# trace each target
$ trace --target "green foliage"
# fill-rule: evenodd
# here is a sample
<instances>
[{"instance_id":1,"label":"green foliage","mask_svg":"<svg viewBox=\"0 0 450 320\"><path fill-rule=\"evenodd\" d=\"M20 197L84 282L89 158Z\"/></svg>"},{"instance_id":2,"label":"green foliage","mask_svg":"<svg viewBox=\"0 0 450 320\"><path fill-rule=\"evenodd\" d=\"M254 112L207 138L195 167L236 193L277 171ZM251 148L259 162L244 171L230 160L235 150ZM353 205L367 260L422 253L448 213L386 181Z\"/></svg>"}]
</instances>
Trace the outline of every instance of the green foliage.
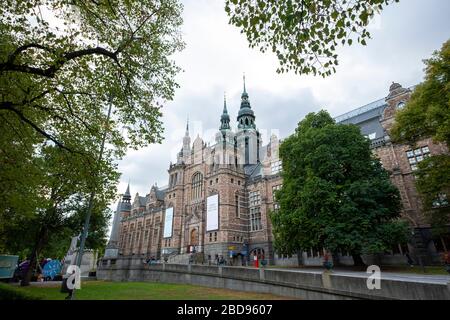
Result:
<instances>
[{"instance_id":1,"label":"green foliage","mask_svg":"<svg viewBox=\"0 0 450 320\"><path fill-rule=\"evenodd\" d=\"M182 7L176 0L108 1L85 1L43 0L19 1L5 0L0 9L0 134L0 251L27 255L33 252L60 257L69 236L77 235L81 228L89 194L95 189L96 194L88 247L101 249L105 244L107 223L110 214L107 210L108 203L115 197L118 174L116 160L124 155L127 147L137 148L162 140L161 108L165 102L172 99L176 86L174 79L179 69L170 57L184 47L179 31ZM98 160L101 141L105 133L107 147L100 162ZM106 123L106 110L112 104L113 110L110 120Z\"/></svg>"},{"instance_id":2,"label":"green foliage","mask_svg":"<svg viewBox=\"0 0 450 320\"><path fill-rule=\"evenodd\" d=\"M358 254L363 253L377 253L389 248L394 244L406 241L407 227L405 223L399 220L401 205L399 193L396 187L390 182L388 174L371 152L369 140L361 135L359 127L352 125L337 125L327 112L321 110L318 114L310 113L299 124L295 133L282 142L280 149L280 157L283 163L283 187L275 194L281 209L271 214L275 239L275 245L280 252L293 253L300 249L305 249L322 247L335 252L340 250Z\"/></svg>"},{"instance_id":3,"label":"green foliage","mask_svg":"<svg viewBox=\"0 0 450 320\"><path fill-rule=\"evenodd\" d=\"M162 102L172 99L176 85L173 78L179 69L169 57L184 47L178 30L181 23L181 6L176 0L116 1L51 1L47 0L17 1L6 0L0 8L2 19L0 26L0 75L0 89L1 97L0 110L2 118L16 119L37 131L42 137L71 150L81 152L87 137L96 141L101 139L106 106L110 103L114 105L113 120L109 125L108 142L115 146L118 153L122 155L127 144L134 148L161 141L162 126L160 121ZM8 128L20 130L19 126L10 120Z\"/></svg>"},{"instance_id":4,"label":"green foliage","mask_svg":"<svg viewBox=\"0 0 450 320\"><path fill-rule=\"evenodd\" d=\"M430 59L424 61L426 65L425 72L425 81L417 86L403 109L398 111L396 115L396 122L391 132L392 138L399 142L413 144L418 140L425 137L431 137L436 141L445 143L450 147L450 40L442 45L441 51L435 51L433 55Z\"/></svg>"},{"instance_id":5,"label":"green foliage","mask_svg":"<svg viewBox=\"0 0 450 320\"><path fill-rule=\"evenodd\" d=\"M435 51L431 58L424 61L426 65L425 72L425 81L417 86L403 109L397 112L394 125L391 131L392 139L397 142L404 143L414 146L419 140L430 137L436 142L444 143L450 148L450 39L442 45L441 51ZM446 231L441 228L448 223L450 208L448 204L450 197L450 157L447 153L440 155L433 155L420 163L416 172L416 184L421 196L425 212L429 221L434 228L436 235Z\"/></svg>"},{"instance_id":6,"label":"green foliage","mask_svg":"<svg viewBox=\"0 0 450 320\"><path fill-rule=\"evenodd\" d=\"M241 0L226 0L226 11L230 17L230 23L240 28L241 32L245 34L252 48L257 47L263 52L270 50L276 55L280 63L279 72L295 71L295 73L320 75L325 77L335 73L338 62L338 56L335 51L339 45L351 45L355 39L362 45L366 45L366 40L371 37L367 29L370 19L377 13L381 12L384 7L400 0L368 0L364 1L356 0L257 0L253 1Z\"/></svg>"}]
</instances>

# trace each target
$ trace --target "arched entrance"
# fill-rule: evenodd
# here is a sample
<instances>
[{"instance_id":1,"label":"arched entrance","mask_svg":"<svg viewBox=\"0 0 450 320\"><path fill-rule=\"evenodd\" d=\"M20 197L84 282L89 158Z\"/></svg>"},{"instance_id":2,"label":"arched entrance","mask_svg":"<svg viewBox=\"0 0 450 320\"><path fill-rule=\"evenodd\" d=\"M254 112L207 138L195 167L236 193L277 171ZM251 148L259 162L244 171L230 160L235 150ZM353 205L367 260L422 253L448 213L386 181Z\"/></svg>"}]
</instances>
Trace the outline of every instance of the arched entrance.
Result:
<instances>
[{"instance_id":1,"label":"arched entrance","mask_svg":"<svg viewBox=\"0 0 450 320\"><path fill-rule=\"evenodd\" d=\"M199 238L198 234L198 230L199 229L195 228L191 230L190 237L190 245L193 246L197 246L198 244Z\"/></svg>"}]
</instances>

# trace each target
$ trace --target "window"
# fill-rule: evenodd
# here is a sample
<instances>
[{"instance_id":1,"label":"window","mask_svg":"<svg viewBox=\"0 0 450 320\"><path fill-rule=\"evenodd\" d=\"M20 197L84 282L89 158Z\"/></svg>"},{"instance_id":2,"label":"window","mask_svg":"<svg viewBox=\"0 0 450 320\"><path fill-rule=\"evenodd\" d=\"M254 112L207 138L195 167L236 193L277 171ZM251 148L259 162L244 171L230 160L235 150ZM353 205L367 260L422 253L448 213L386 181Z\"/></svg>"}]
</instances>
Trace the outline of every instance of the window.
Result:
<instances>
[{"instance_id":1,"label":"window","mask_svg":"<svg viewBox=\"0 0 450 320\"><path fill-rule=\"evenodd\" d=\"M406 156L407 154L408 161L412 170L417 170L418 166L418 163L422 161L426 158L430 156L430 151L428 146L424 146L424 147L413 149L415 150L410 150L406 151Z\"/></svg>"},{"instance_id":2,"label":"window","mask_svg":"<svg viewBox=\"0 0 450 320\"><path fill-rule=\"evenodd\" d=\"M374 140L376 137L376 133L374 132L375 133L371 133L365 136L371 140Z\"/></svg>"},{"instance_id":3,"label":"window","mask_svg":"<svg viewBox=\"0 0 450 320\"><path fill-rule=\"evenodd\" d=\"M252 191L254 192L250 192L249 198L250 206L255 206L260 204L261 203L261 199L259 191Z\"/></svg>"},{"instance_id":4,"label":"window","mask_svg":"<svg viewBox=\"0 0 450 320\"><path fill-rule=\"evenodd\" d=\"M235 201L236 213L236 217L239 217L239 210L240 212L239 208L240 210L239 205L239 198L238 194L235 194Z\"/></svg>"},{"instance_id":5,"label":"window","mask_svg":"<svg viewBox=\"0 0 450 320\"><path fill-rule=\"evenodd\" d=\"M231 183L234 183L234 179L232 177L231 179Z\"/></svg>"},{"instance_id":6,"label":"window","mask_svg":"<svg viewBox=\"0 0 450 320\"><path fill-rule=\"evenodd\" d=\"M214 242L217 242L217 232L214 232Z\"/></svg>"},{"instance_id":7,"label":"window","mask_svg":"<svg viewBox=\"0 0 450 320\"><path fill-rule=\"evenodd\" d=\"M439 193L434 201L433 200L432 207L435 208L445 207L449 205L448 201L447 196L445 193Z\"/></svg>"},{"instance_id":8,"label":"window","mask_svg":"<svg viewBox=\"0 0 450 320\"><path fill-rule=\"evenodd\" d=\"M203 185L203 176L201 173L197 172L198 173L195 173L192 179L192 200L194 200L198 199L202 197Z\"/></svg>"},{"instance_id":9,"label":"window","mask_svg":"<svg viewBox=\"0 0 450 320\"><path fill-rule=\"evenodd\" d=\"M209 242L212 242L213 237L212 239L212 233L209 233Z\"/></svg>"},{"instance_id":10,"label":"window","mask_svg":"<svg viewBox=\"0 0 450 320\"><path fill-rule=\"evenodd\" d=\"M276 191L281 189L282 185L277 185L272 187L272 194L274 205L273 204L274 208L275 211L279 210L280 207L278 202L276 200Z\"/></svg>"},{"instance_id":11,"label":"window","mask_svg":"<svg viewBox=\"0 0 450 320\"><path fill-rule=\"evenodd\" d=\"M282 167L282 165L281 160L277 160L277 161L272 162L271 166L271 170L272 174L275 174L280 172Z\"/></svg>"},{"instance_id":12,"label":"window","mask_svg":"<svg viewBox=\"0 0 450 320\"><path fill-rule=\"evenodd\" d=\"M241 181L239 179L238 181L238 185L240 186L241 185Z\"/></svg>"},{"instance_id":13,"label":"window","mask_svg":"<svg viewBox=\"0 0 450 320\"><path fill-rule=\"evenodd\" d=\"M250 209L251 230L251 231L255 231L263 229L262 228L260 207L255 207Z\"/></svg>"},{"instance_id":14,"label":"window","mask_svg":"<svg viewBox=\"0 0 450 320\"><path fill-rule=\"evenodd\" d=\"M405 105L405 103L406 102L402 101L398 103L397 106L398 109L402 109Z\"/></svg>"}]
</instances>

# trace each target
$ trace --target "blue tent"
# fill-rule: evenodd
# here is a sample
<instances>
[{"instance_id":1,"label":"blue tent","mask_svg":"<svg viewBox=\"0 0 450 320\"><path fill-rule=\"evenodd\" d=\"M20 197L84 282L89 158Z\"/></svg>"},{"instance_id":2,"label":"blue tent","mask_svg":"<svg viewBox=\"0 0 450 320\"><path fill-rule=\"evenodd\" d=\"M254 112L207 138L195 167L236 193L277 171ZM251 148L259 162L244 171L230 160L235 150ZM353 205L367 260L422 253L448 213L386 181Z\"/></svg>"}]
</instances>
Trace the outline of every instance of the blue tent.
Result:
<instances>
[{"instance_id":1,"label":"blue tent","mask_svg":"<svg viewBox=\"0 0 450 320\"><path fill-rule=\"evenodd\" d=\"M43 270L43 274L44 278L52 280L58 275L61 273L62 265L59 260L51 260L44 265Z\"/></svg>"}]
</instances>

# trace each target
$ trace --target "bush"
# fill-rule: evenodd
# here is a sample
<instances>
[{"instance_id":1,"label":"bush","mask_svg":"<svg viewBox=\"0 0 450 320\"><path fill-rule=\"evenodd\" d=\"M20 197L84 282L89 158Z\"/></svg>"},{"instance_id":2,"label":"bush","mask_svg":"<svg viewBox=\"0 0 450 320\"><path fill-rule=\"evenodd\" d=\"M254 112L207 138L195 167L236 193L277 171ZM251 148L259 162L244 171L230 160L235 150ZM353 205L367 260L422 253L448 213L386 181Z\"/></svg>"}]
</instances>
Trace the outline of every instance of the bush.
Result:
<instances>
[{"instance_id":1,"label":"bush","mask_svg":"<svg viewBox=\"0 0 450 320\"><path fill-rule=\"evenodd\" d=\"M38 298L21 291L20 289L10 285L6 284L0 283L0 300L38 300L41 298Z\"/></svg>"}]
</instances>

